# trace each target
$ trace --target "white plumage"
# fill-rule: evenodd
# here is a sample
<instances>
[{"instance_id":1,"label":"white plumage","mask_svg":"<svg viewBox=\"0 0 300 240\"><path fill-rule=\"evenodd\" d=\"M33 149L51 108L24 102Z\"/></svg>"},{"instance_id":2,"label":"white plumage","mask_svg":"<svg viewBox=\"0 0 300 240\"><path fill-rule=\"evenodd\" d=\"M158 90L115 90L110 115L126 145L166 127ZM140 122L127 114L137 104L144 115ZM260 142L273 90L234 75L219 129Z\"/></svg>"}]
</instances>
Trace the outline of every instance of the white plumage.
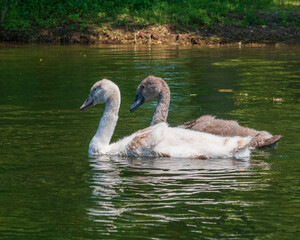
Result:
<instances>
[{"instance_id":1,"label":"white plumage","mask_svg":"<svg viewBox=\"0 0 300 240\"><path fill-rule=\"evenodd\" d=\"M163 122L139 131L114 143L109 144L118 119L118 113L120 105L120 91L116 84L106 79L104 79L94 84L88 98L80 109L83 110L99 103L105 103L106 105L104 113L101 119L96 133L89 146L89 154L94 155L118 155L134 157L140 156L149 157L167 157L190 158L198 158L202 159L211 158L247 158L251 155L248 146L252 137L221 137L206 133L179 128L172 128Z\"/></svg>"}]
</instances>

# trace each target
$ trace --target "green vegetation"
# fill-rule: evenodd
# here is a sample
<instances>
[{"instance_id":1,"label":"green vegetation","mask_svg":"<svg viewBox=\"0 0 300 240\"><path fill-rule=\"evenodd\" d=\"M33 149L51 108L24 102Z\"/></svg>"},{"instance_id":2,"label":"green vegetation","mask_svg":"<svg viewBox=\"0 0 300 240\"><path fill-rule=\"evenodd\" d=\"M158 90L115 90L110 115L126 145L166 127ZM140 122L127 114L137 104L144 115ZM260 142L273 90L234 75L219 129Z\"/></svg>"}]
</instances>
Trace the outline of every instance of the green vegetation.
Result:
<instances>
[{"instance_id":1,"label":"green vegetation","mask_svg":"<svg viewBox=\"0 0 300 240\"><path fill-rule=\"evenodd\" d=\"M80 25L80 30L83 30L92 24L97 24L110 23L116 26L144 26L155 23L162 24L170 24L176 28L187 27L195 30L203 25L210 26L218 24L226 25L233 24L239 26L257 25L284 26L296 27L300 25L299 15L300 5L300 1L296 0L206 0L113 0L50 0L2 0L0 3L0 27L5 31L32 30L32 28L45 28L71 25L75 23Z\"/></svg>"}]
</instances>

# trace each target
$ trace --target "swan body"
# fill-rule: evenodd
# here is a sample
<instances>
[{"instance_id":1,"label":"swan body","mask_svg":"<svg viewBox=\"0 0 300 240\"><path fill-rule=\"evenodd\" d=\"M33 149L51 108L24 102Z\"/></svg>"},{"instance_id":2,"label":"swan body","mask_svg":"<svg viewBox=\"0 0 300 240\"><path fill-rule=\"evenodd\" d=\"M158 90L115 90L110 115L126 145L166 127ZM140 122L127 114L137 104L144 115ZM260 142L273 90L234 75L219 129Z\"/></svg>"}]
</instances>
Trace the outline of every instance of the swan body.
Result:
<instances>
[{"instance_id":1,"label":"swan body","mask_svg":"<svg viewBox=\"0 0 300 240\"><path fill-rule=\"evenodd\" d=\"M89 155L117 155L133 157L167 157L190 158L198 158L202 159L213 158L247 158L251 155L248 146L252 137L221 137L206 133L199 132L181 128L170 128L167 123L163 122L138 131L114 143L110 143L118 118L118 114L121 98L119 88L110 80L104 79L94 84L87 99L81 107L80 111L100 103L105 103L105 109L100 121L96 134L92 139L89 145Z\"/></svg>"},{"instance_id":2,"label":"swan body","mask_svg":"<svg viewBox=\"0 0 300 240\"><path fill-rule=\"evenodd\" d=\"M249 136L253 137L250 143L250 148L274 147L279 140L281 139L281 135L273 135L265 131L257 131L257 130L241 126L235 121L231 120L227 120L217 119L216 120L214 116L206 115L202 116L195 120L187 122L182 125L178 126L178 128L190 129L191 130L209 133L216 135L228 137L239 136L244 137ZM170 90L167 84L163 79L157 77L151 76L147 76L140 84L137 90L136 96L132 105L129 111L133 112L140 106L145 102L150 100L156 97L158 98L156 109L152 119L151 126L152 126L161 122L167 122L168 111L170 100Z\"/></svg>"}]
</instances>

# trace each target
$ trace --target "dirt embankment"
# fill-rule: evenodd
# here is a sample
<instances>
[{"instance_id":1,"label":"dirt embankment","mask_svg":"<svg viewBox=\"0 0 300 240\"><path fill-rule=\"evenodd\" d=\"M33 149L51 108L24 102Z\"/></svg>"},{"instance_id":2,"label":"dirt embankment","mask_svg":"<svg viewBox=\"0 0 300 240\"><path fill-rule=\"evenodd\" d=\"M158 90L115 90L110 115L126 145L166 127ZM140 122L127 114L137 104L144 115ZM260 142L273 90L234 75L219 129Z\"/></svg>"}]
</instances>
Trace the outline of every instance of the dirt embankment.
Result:
<instances>
[{"instance_id":1,"label":"dirt embankment","mask_svg":"<svg viewBox=\"0 0 300 240\"><path fill-rule=\"evenodd\" d=\"M49 29L33 29L29 32L16 31L4 32L0 33L0 41L34 42L43 43L83 43L100 44L104 43L143 44L166 45L236 45L240 44L247 45L262 45L277 44L300 45L300 28L261 26L249 26L245 27L229 26L224 26L204 27L195 31L190 31L186 29L178 31L167 25L152 25L138 29L123 27L91 27L85 30L80 29L80 24L75 24Z\"/></svg>"}]
</instances>

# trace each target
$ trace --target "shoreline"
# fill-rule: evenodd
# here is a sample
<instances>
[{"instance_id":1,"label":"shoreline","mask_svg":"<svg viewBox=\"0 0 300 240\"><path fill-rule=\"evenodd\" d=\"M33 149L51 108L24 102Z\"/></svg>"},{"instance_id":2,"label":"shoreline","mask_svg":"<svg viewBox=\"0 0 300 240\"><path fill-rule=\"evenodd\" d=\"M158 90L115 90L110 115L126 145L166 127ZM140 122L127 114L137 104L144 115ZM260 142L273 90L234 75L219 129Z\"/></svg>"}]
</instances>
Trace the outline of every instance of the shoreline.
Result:
<instances>
[{"instance_id":1,"label":"shoreline","mask_svg":"<svg viewBox=\"0 0 300 240\"><path fill-rule=\"evenodd\" d=\"M79 24L68 25L59 27L46 29L42 28L31 29L30 31L12 31L0 32L0 42L38 43L54 43L71 44L75 43L94 44L123 44L173 45L186 46L190 45L207 46L216 46L220 45L239 46L239 45L254 46L287 45L297 46L300 45L300 28L263 26L254 26L240 27L233 25L222 25L211 27L202 27L195 32L188 29L184 29L180 31L172 29L170 25L151 25L138 29L129 29L125 26L121 27L105 27L100 28L95 26L82 30Z\"/></svg>"}]
</instances>

